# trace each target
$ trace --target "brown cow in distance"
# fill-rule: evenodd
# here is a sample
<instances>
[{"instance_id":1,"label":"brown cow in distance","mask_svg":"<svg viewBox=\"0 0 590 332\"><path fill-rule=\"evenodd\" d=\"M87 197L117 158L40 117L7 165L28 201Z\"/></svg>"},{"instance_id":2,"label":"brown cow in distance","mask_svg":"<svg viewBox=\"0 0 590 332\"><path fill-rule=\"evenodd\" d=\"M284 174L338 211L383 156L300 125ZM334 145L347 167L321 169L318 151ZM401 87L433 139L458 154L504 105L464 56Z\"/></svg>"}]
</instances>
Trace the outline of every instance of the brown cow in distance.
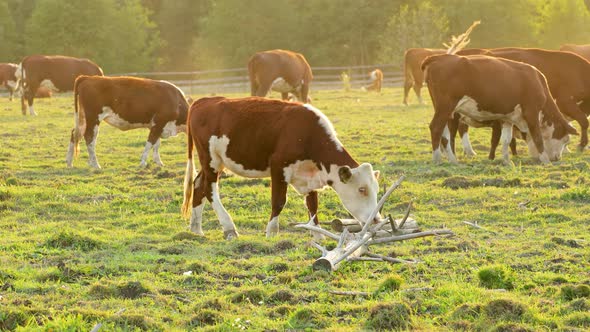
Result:
<instances>
[{"instance_id":1,"label":"brown cow in distance","mask_svg":"<svg viewBox=\"0 0 590 332\"><path fill-rule=\"evenodd\" d=\"M489 50L486 54L492 56L525 63L529 64L537 68L546 78L551 94L555 99L560 111L566 118L577 121L581 128L581 139L577 150L582 151L588 144L588 131L590 124L585 111L580 109L578 104L585 100L590 100L590 63L579 55L568 52L530 48L501 48ZM459 129L462 138L467 129L461 126ZM494 131L492 140L500 136L499 130ZM455 134L451 132L452 140ZM463 143L467 140L462 139Z\"/></svg>"},{"instance_id":2,"label":"brown cow in distance","mask_svg":"<svg viewBox=\"0 0 590 332\"><path fill-rule=\"evenodd\" d=\"M234 223L220 201L218 182L221 173L226 169L240 176L251 178L271 178L272 210L266 229L267 237L277 234L279 229L278 217L287 201L287 188L289 184L299 193L304 195L310 218L317 224L318 191L328 186L335 190L346 209L358 220L366 222L377 205L378 181L379 174L369 163L360 164L352 158L338 139L331 123L322 112L310 105L255 97L236 99L227 99L223 97L211 97L198 100L192 104L187 121L188 149L188 158L184 186L183 215L191 215L190 227L193 232L202 235L202 214L206 198L210 202L223 228L225 238L230 239L238 236ZM193 145L197 150L201 169L195 179L194 174Z\"/></svg>"},{"instance_id":3,"label":"brown cow in distance","mask_svg":"<svg viewBox=\"0 0 590 332\"><path fill-rule=\"evenodd\" d=\"M434 55L444 54L448 51L444 49L412 48L409 48L404 55L404 91L403 104L408 106L408 93L412 87L418 99L420 104L424 104L421 94L421 88L423 87L424 79L424 75L421 68L422 62L428 57ZM464 49L456 53L459 55L472 55L485 53L485 49L472 48L470 49Z\"/></svg>"},{"instance_id":4,"label":"brown cow in distance","mask_svg":"<svg viewBox=\"0 0 590 332\"><path fill-rule=\"evenodd\" d=\"M562 51L571 52L579 55L588 61L590 61L590 44L585 45L565 44L560 47L560 51Z\"/></svg>"},{"instance_id":5,"label":"brown cow in distance","mask_svg":"<svg viewBox=\"0 0 590 332\"><path fill-rule=\"evenodd\" d=\"M544 75L531 65L504 59L480 55L468 56L460 56L447 54L428 57L422 65L435 110L430 126L434 161L438 163L441 159L441 138L443 138L450 162L457 162L450 145L450 135L448 125L454 113L459 113L466 123L499 120L503 121L502 130L503 154L505 163L511 163L508 151L508 146L512 139L512 127L516 126L520 131L525 132L531 155L544 163L560 159L562 152L569 140L569 134L576 134L575 129L569 125L560 113L550 92Z\"/></svg>"},{"instance_id":6,"label":"brown cow in distance","mask_svg":"<svg viewBox=\"0 0 590 332\"><path fill-rule=\"evenodd\" d=\"M16 70L18 66L12 63L0 63L0 85L8 90L9 94L9 100L12 101L14 93L17 88L17 80L15 74Z\"/></svg>"},{"instance_id":7,"label":"brown cow in distance","mask_svg":"<svg viewBox=\"0 0 590 332\"><path fill-rule=\"evenodd\" d=\"M95 168L100 168L95 151L100 122L103 120L109 124L124 131L137 128L149 128L149 135L141 159L140 166L146 166L149 152L153 147L153 158L156 165L163 166L159 153L161 138L168 138L186 130L186 120L189 106L183 93L177 86L165 81L156 81L148 79L129 77L79 76L76 81L74 91L75 115L75 127L72 131L66 162L68 167L72 167L74 155L78 155L78 144L83 136L87 146L89 157L89 165Z\"/></svg>"},{"instance_id":8,"label":"brown cow in distance","mask_svg":"<svg viewBox=\"0 0 590 332\"><path fill-rule=\"evenodd\" d=\"M25 98L27 101L30 115L36 115L33 107L33 103L36 91L41 85L53 91L60 92L69 91L73 90L76 78L81 75L103 76L103 72L101 68L90 60L63 56L32 55L25 57L19 65L16 72L16 76L23 91L21 99L23 116L26 112Z\"/></svg>"},{"instance_id":9,"label":"brown cow in distance","mask_svg":"<svg viewBox=\"0 0 590 332\"><path fill-rule=\"evenodd\" d=\"M371 71L369 75L369 76L372 81L371 85L365 88L368 91L372 91L381 92L383 81L383 72L379 69L374 69L376 70Z\"/></svg>"},{"instance_id":10,"label":"brown cow in distance","mask_svg":"<svg viewBox=\"0 0 590 332\"><path fill-rule=\"evenodd\" d=\"M265 97L271 89L274 91L280 92L283 100L288 100L290 92L301 102L309 102L309 87L313 77L310 65L302 54L286 50L281 50L277 49L255 53L249 60L248 65L249 76L251 87L251 96Z\"/></svg>"}]
</instances>

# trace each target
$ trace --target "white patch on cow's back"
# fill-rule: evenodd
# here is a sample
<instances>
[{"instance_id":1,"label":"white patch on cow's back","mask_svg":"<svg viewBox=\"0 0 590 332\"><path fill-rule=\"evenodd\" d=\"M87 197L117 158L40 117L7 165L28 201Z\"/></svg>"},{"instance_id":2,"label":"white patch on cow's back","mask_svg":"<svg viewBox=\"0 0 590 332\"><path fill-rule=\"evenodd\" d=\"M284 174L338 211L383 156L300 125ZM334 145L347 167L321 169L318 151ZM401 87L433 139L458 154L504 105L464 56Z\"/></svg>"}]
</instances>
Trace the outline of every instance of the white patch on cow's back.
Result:
<instances>
[{"instance_id":1,"label":"white patch on cow's back","mask_svg":"<svg viewBox=\"0 0 590 332\"><path fill-rule=\"evenodd\" d=\"M102 113L99 114L99 121L104 121L110 125L124 131L139 128L149 128L153 125L149 123L131 123L126 120L122 118L117 114L108 106L104 106L102 109Z\"/></svg>"},{"instance_id":2,"label":"white patch on cow's back","mask_svg":"<svg viewBox=\"0 0 590 332\"><path fill-rule=\"evenodd\" d=\"M301 160L289 165L283 169L284 178L287 183L291 184L298 193L305 195L314 190L320 189L326 186L326 172L322 172L312 160Z\"/></svg>"},{"instance_id":3,"label":"white patch on cow's back","mask_svg":"<svg viewBox=\"0 0 590 332\"><path fill-rule=\"evenodd\" d=\"M271 86L271 89L278 92L283 93L287 93L295 90L296 87L291 86L283 77L277 77L273 82Z\"/></svg>"},{"instance_id":4,"label":"white patch on cow's back","mask_svg":"<svg viewBox=\"0 0 590 332\"><path fill-rule=\"evenodd\" d=\"M52 81L48 79L44 79L40 84L40 87L43 87L49 89L49 90L57 92L58 90Z\"/></svg>"},{"instance_id":5,"label":"white patch on cow's back","mask_svg":"<svg viewBox=\"0 0 590 332\"><path fill-rule=\"evenodd\" d=\"M338 151L343 151L343 146L337 137L335 130L332 124L328 118L320 110L309 104L302 105L307 109L313 112L318 116L319 120L319 124L325 129L326 133L329 137L335 144Z\"/></svg>"},{"instance_id":6,"label":"white patch on cow's back","mask_svg":"<svg viewBox=\"0 0 590 332\"><path fill-rule=\"evenodd\" d=\"M231 159L227 155L227 150L230 140L226 135L221 136L223 137L211 136L209 140L209 151L211 159L210 166L213 169L217 172L221 172L225 168L233 173L243 177L252 178L262 178L270 176L270 167L262 171L245 169L244 166Z\"/></svg>"}]
</instances>

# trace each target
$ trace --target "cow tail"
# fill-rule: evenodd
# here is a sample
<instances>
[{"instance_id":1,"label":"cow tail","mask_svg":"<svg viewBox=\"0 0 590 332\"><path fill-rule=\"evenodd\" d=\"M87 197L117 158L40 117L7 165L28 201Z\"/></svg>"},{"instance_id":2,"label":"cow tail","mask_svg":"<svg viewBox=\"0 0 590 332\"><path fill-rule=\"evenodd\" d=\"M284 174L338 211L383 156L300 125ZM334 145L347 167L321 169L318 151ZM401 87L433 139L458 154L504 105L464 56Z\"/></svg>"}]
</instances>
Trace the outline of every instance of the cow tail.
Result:
<instances>
[{"instance_id":1,"label":"cow tail","mask_svg":"<svg viewBox=\"0 0 590 332\"><path fill-rule=\"evenodd\" d=\"M75 127L72 133L72 143L74 144L74 148L75 156L78 156L79 152L79 143L84 134L86 127L86 122L85 113L83 109L79 104L79 86L81 82L85 79L85 76L80 76L75 80L74 87L74 101L75 111L74 115L75 121Z\"/></svg>"},{"instance_id":2,"label":"cow tail","mask_svg":"<svg viewBox=\"0 0 590 332\"><path fill-rule=\"evenodd\" d=\"M190 109L187 117L186 130L188 139L187 158L187 163L186 168L183 189L184 187L184 197L182 206L181 211L183 217L190 217L193 198L194 186L194 172L195 168L193 158L193 149L194 145L193 140L191 133L190 126Z\"/></svg>"}]
</instances>

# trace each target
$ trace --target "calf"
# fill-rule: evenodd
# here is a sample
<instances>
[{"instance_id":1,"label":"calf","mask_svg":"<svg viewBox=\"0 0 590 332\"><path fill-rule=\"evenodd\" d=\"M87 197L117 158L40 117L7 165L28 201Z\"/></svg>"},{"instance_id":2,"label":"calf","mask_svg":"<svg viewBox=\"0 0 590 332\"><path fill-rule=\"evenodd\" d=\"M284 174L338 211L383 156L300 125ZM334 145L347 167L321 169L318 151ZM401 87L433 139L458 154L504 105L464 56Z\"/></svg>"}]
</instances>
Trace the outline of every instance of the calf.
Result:
<instances>
[{"instance_id":1,"label":"calf","mask_svg":"<svg viewBox=\"0 0 590 332\"><path fill-rule=\"evenodd\" d=\"M16 77L19 82L19 86L22 87L23 93L21 98L22 110L23 115L26 115L26 111L25 98L27 101L30 115L36 115L33 106L35 95L38 88L42 86L57 92L71 91L74 87L74 83L77 77L81 75L90 75L103 76L103 72L101 68L90 60L63 56L32 55L25 57L19 65L16 72Z\"/></svg>"},{"instance_id":2,"label":"calf","mask_svg":"<svg viewBox=\"0 0 590 332\"><path fill-rule=\"evenodd\" d=\"M4 87L8 90L9 94L9 100L12 101L14 93L17 88L17 79L15 75L18 66L16 64L8 63L0 63L0 86Z\"/></svg>"},{"instance_id":3,"label":"calf","mask_svg":"<svg viewBox=\"0 0 590 332\"><path fill-rule=\"evenodd\" d=\"M383 72L379 69L374 69L376 70L371 71L369 75L372 81L371 85L365 88L368 91L372 91L381 92L382 85L383 81Z\"/></svg>"},{"instance_id":4,"label":"calf","mask_svg":"<svg viewBox=\"0 0 590 332\"><path fill-rule=\"evenodd\" d=\"M138 128L149 128L149 135L141 159L140 166L146 166L149 152L153 147L153 160L159 166L163 165L159 153L160 139L172 136L176 136L178 132L186 130L186 120L189 106L182 91L174 85L165 81L156 81L148 79L128 77L81 76L76 80L74 91L75 115L75 127L72 132L66 160L68 168L73 166L73 157L78 154L78 144L83 136L87 146L89 157L89 165L95 168L100 168L95 151L96 142L99 130L99 125L102 120L113 126L122 130L128 130Z\"/></svg>"},{"instance_id":5,"label":"calf","mask_svg":"<svg viewBox=\"0 0 590 332\"><path fill-rule=\"evenodd\" d=\"M571 52L579 55L584 58L588 61L590 61L590 44L585 45L565 44L560 47L560 51Z\"/></svg>"},{"instance_id":6,"label":"calf","mask_svg":"<svg viewBox=\"0 0 590 332\"><path fill-rule=\"evenodd\" d=\"M318 190L330 185L336 192L344 206L357 220L366 221L377 204L379 171L373 171L371 164L366 163L359 165L349 154L338 139L331 123L323 113L310 105L259 98L227 99L223 97L202 98L191 105L187 122L188 148L188 159L184 184L183 214L190 217L191 231L202 235L202 213L206 198L211 203L223 228L225 238L230 239L239 235L230 216L221 204L218 186L219 176L225 168L240 176L251 178L271 177L272 211L266 229L266 237L277 234L279 229L278 217L287 200L287 188L289 184L299 193L305 195L309 215L317 225ZM201 167L198 175L194 178L193 146L196 147Z\"/></svg>"},{"instance_id":7,"label":"calf","mask_svg":"<svg viewBox=\"0 0 590 332\"><path fill-rule=\"evenodd\" d=\"M404 91L403 104L408 105L407 99L410 90L412 87L418 99L420 104L424 104L421 95L421 88L423 87L424 79L424 75L421 66L422 62L428 57L434 55L438 55L447 53L447 49L409 48L404 54ZM465 49L457 52L458 55L472 55L485 53L486 49L471 48L473 49Z\"/></svg>"},{"instance_id":8,"label":"calf","mask_svg":"<svg viewBox=\"0 0 590 332\"><path fill-rule=\"evenodd\" d=\"M288 100L290 92L299 100L303 102L309 102L309 86L313 78L311 68L304 56L301 54L286 50L272 50L255 53L250 59L248 63L249 76L251 87L251 96L265 97L271 89L281 93L283 100Z\"/></svg>"},{"instance_id":9,"label":"calf","mask_svg":"<svg viewBox=\"0 0 590 332\"><path fill-rule=\"evenodd\" d=\"M575 129L569 125L558 110L542 73L530 65L509 60L480 55L476 56L439 55L427 58L422 65L435 110L430 126L434 161L438 163L441 159L440 142L444 137L449 160L456 163L456 159L451 149L448 122L452 119L455 112L461 114L465 122L473 121L478 122L498 120L503 121L502 130L503 154L505 162L510 163L508 146L512 138L512 125L516 126L520 131L525 132L531 155L545 163L559 159L565 146L569 141L569 134L576 134Z\"/></svg>"}]
</instances>

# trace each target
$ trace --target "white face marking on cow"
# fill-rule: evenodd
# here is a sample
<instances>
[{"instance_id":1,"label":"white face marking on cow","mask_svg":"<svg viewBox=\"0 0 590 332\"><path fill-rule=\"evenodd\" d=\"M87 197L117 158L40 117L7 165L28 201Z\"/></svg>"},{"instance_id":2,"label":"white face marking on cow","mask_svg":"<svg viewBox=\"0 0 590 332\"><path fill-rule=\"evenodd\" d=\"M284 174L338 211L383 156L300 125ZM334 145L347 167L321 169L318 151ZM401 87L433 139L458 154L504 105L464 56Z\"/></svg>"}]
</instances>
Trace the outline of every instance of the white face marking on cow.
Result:
<instances>
[{"instance_id":1,"label":"white face marking on cow","mask_svg":"<svg viewBox=\"0 0 590 332\"><path fill-rule=\"evenodd\" d=\"M149 128L153 125L150 123L131 123L122 118L109 107L105 106L102 109L102 113L99 114L99 121L104 121L110 125L124 131L139 128Z\"/></svg>"},{"instance_id":2,"label":"white face marking on cow","mask_svg":"<svg viewBox=\"0 0 590 332\"><path fill-rule=\"evenodd\" d=\"M370 75L371 80L373 80L373 81L377 79L377 71L375 70L371 72Z\"/></svg>"},{"instance_id":3,"label":"white face marking on cow","mask_svg":"<svg viewBox=\"0 0 590 332\"><path fill-rule=\"evenodd\" d=\"M352 215L356 219L362 222L366 222L377 205L377 198L379 187L377 180L379 175L378 171L374 172L371 164L364 163L356 168L350 169L350 177L343 182L340 175L341 169L347 166L341 166L331 165L327 177L332 183L332 187L337 193L343 205ZM378 213L377 218L381 218Z\"/></svg>"},{"instance_id":4,"label":"white face marking on cow","mask_svg":"<svg viewBox=\"0 0 590 332\"><path fill-rule=\"evenodd\" d=\"M294 87L289 84L283 77L279 77L275 79L271 85L271 89L274 91L282 93L286 93L294 91L300 87Z\"/></svg>"},{"instance_id":5,"label":"white face marking on cow","mask_svg":"<svg viewBox=\"0 0 590 332\"><path fill-rule=\"evenodd\" d=\"M58 90L52 81L48 79L44 79L40 84L40 87L43 87L49 89L49 90L57 92Z\"/></svg>"},{"instance_id":6,"label":"white face marking on cow","mask_svg":"<svg viewBox=\"0 0 590 332\"><path fill-rule=\"evenodd\" d=\"M285 182L291 184L298 193L305 195L314 190L320 189L326 186L326 176L320 170L312 160L304 160L302 161L298 161L284 168L283 171Z\"/></svg>"},{"instance_id":7,"label":"white face marking on cow","mask_svg":"<svg viewBox=\"0 0 590 332\"><path fill-rule=\"evenodd\" d=\"M225 168L226 168L233 173L248 178L262 178L270 176L270 167L263 171L257 170L249 170L244 168L244 166L230 159L227 155L227 149L230 142L229 138L224 135L222 137L212 136L209 140L209 153L211 157L210 167L217 172L221 172Z\"/></svg>"},{"instance_id":8,"label":"white face marking on cow","mask_svg":"<svg viewBox=\"0 0 590 332\"><path fill-rule=\"evenodd\" d=\"M335 130L332 124L326 116L318 109L309 104L302 105L307 109L315 113L319 119L319 123L324 129L329 138L334 142L338 151L343 151L343 146L337 137Z\"/></svg>"},{"instance_id":9,"label":"white face marking on cow","mask_svg":"<svg viewBox=\"0 0 590 332\"><path fill-rule=\"evenodd\" d=\"M465 132L461 138L462 142L463 150L464 150L464 154L469 157L473 157L476 156L476 152L473 149L472 145L471 145L468 132Z\"/></svg>"},{"instance_id":10,"label":"white face marking on cow","mask_svg":"<svg viewBox=\"0 0 590 332\"><path fill-rule=\"evenodd\" d=\"M266 237L269 238L278 234L279 230L279 223L278 216L274 217L268 222L266 229Z\"/></svg>"}]
</instances>

